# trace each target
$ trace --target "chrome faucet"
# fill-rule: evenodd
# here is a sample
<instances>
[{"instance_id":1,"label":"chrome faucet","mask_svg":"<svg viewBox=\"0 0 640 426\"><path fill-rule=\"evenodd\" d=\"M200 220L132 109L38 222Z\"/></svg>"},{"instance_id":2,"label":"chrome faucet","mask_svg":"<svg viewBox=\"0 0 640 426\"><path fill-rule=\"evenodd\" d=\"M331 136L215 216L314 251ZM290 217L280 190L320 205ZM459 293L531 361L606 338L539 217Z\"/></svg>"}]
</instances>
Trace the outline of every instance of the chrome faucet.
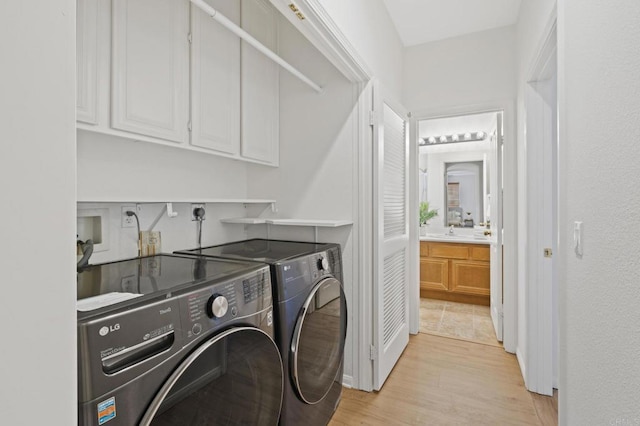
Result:
<instances>
[{"instance_id":1,"label":"chrome faucet","mask_svg":"<svg viewBox=\"0 0 640 426\"><path fill-rule=\"evenodd\" d=\"M453 235L454 233L454 227L455 226L451 225L448 232L450 234L448 235Z\"/></svg>"}]
</instances>

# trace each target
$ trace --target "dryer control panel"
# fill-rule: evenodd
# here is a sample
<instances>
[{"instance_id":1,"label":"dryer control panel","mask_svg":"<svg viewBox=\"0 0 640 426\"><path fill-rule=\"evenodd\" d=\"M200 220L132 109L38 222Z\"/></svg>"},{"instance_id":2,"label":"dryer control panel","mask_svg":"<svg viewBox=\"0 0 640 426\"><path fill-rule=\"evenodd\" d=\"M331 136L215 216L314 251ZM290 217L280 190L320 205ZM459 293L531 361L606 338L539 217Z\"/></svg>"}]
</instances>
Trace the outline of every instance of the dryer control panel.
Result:
<instances>
[{"instance_id":1,"label":"dryer control panel","mask_svg":"<svg viewBox=\"0 0 640 426\"><path fill-rule=\"evenodd\" d=\"M332 266L329 261L329 256L328 258L327 252L321 252L316 254L312 255L311 264L312 273L312 277L314 281L323 276L332 273Z\"/></svg>"}]
</instances>

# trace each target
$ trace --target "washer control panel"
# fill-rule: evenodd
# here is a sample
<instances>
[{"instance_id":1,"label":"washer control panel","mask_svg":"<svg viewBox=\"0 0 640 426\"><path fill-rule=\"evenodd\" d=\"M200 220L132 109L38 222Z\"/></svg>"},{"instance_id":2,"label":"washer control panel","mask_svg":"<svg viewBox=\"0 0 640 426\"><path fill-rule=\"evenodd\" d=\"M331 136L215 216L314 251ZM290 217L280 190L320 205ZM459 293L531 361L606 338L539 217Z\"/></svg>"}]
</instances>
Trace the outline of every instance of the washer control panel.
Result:
<instances>
[{"instance_id":1,"label":"washer control panel","mask_svg":"<svg viewBox=\"0 0 640 426\"><path fill-rule=\"evenodd\" d=\"M272 305L271 286L269 268L265 267L229 281L212 285L183 295L180 300L183 326L187 341L194 339L212 329L217 328L226 323L255 313Z\"/></svg>"}]
</instances>

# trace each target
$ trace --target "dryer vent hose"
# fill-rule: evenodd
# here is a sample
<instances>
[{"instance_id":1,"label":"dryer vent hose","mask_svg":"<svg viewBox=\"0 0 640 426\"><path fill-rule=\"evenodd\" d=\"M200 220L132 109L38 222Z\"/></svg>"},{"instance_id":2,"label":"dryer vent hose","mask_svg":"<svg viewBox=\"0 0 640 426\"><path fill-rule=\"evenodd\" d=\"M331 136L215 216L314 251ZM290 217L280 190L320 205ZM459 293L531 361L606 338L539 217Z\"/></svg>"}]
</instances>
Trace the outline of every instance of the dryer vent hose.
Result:
<instances>
[{"instance_id":1,"label":"dryer vent hose","mask_svg":"<svg viewBox=\"0 0 640 426\"><path fill-rule=\"evenodd\" d=\"M84 243L80 240L77 241L77 245L81 248L82 252L82 258L78 261L77 266L77 271L79 272L87 266L88 266L89 260L93 252L94 244L92 240L88 239Z\"/></svg>"}]
</instances>

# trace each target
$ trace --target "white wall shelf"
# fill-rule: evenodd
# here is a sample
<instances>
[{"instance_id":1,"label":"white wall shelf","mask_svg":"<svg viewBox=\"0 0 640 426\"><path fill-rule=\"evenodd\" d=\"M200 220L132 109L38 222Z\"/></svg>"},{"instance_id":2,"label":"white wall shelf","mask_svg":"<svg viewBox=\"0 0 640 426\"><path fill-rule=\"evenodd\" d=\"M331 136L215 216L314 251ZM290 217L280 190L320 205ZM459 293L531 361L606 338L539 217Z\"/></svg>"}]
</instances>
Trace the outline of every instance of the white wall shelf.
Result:
<instances>
[{"instance_id":1,"label":"white wall shelf","mask_svg":"<svg viewBox=\"0 0 640 426\"><path fill-rule=\"evenodd\" d=\"M223 223L238 224L250 225L259 224L264 224L280 226L295 226L318 227L328 227L332 228L352 225L354 222L343 220L317 220L295 219L277 219L255 218L227 218L219 220Z\"/></svg>"},{"instance_id":2,"label":"white wall shelf","mask_svg":"<svg viewBox=\"0 0 640 426\"><path fill-rule=\"evenodd\" d=\"M348 226L353 224L353 222L344 220L316 220L294 219L269 219L265 222L272 225L287 226L298 226L321 227L329 227L333 228L337 227Z\"/></svg>"},{"instance_id":3,"label":"white wall shelf","mask_svg":"<svg viewBox=\"0 0 640 426\"><path fill-rule=\"evenodd\" d=\"M329 220L307 219L278 219L256 218L228 218L219 220L223 223L248 225L267 224L267 238L270 238L269 225L280 226L289 226L312 227L314 231L314 241L318 242L318 228L334 228L353 225L353 221L339 220Z\"/></svg>"},{"instance_id":4,"label":"white wall shelf","mask_svg":"<svg viewBox=\"0 0 640 426\"><path fill-rule=\"evenodd\" d=\"M178 199L174 198L170 199L120 199L98 198L93 198L91 199L78 199L77 202L82 203L120 203L141 204L164 203L209 203L216 204L214 203L229 204L270 204L275 205L276 200L268 199L235 199L213 198L190 198Z\"/></svg>"},{"instance_id":5,"label":"white wall shelf","mask_svg":"<svg viewBox=\"0 0 640 426\"><path fill-rule=\"evenodd\" d=\"M241 224L248 225L263 224L267 223L266 219L262 218L223 218L225 219L220 219L220 222L224 223L233 224Z\"/></svg>"}]
</instances>

